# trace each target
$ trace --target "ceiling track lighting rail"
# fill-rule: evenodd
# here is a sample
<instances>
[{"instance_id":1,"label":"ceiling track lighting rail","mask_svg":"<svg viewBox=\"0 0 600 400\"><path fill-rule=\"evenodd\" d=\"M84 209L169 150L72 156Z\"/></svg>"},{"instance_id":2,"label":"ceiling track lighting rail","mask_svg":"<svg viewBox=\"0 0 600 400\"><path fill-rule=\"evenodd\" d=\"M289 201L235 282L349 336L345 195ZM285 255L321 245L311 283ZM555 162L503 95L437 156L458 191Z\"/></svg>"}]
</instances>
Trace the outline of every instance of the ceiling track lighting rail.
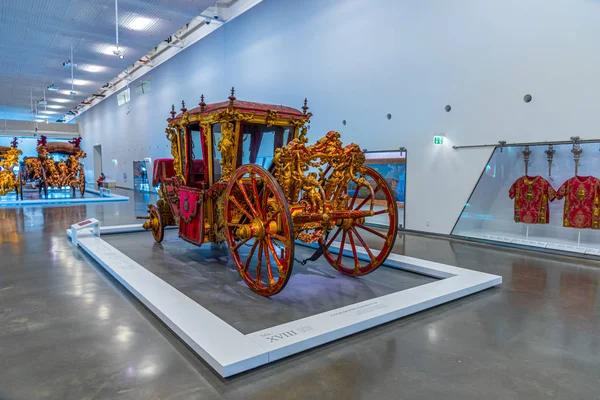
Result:
<instances>
[{"instance_id":1,"label":"ceiling track lighting rail","mask_svg":"<svg viewBox=\"0 0 600 400\"><path fill-rule=\"evenodd\" d=\"M184 45L183 40L175 35L172 35L164 41L163 44L169 47L176 47L182 49L186 46Z\"/></svg>"},{"instance_id":2,"label":"ceiling track lighting rail","mask_svg":"<svg viewBox=\"0 0 600 400\"><path fill-rule=\"evenodd\" d=\"M138 59L139 65L144 66L150 67L154 67L154 60L153 60L150 58L140 58L142 59Z\"/></svg>"}]
</instances>

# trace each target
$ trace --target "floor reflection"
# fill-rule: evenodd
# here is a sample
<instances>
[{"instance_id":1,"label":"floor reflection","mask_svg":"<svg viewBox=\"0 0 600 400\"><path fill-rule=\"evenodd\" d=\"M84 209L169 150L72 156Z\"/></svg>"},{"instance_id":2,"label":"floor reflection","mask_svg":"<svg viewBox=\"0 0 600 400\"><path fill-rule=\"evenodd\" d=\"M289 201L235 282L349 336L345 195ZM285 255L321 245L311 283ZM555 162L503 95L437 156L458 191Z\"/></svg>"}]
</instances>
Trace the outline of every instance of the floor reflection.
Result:
<instances>
[{"instance_id":1,"label":"floor reflection","mask_svg":"<svg viewBox=\"0 0 600 400\"><path fill-rule=\"evenodd\" d=\"M64 199L73 198L72 191L70 188L60 189L49 188L48 193L48 199ZM38 189L23 189L23 200L34 200L47 199L44 195L39 193ZM20 200L14 192L12 192L4 196L0 196L0 205L4 202L8 203L12 203L18 200ZM86 197L100 197L89 193L86 193ZM79 190L76 190L75 197L81 197Z\"/></svg>"},{"instance_id":2,"label":"floor reflection","mask_svg":"<svg viewBox=\"0 0 600 400\"><path fill-rule=\"evenodd\" d=\"M571 317L576 318L592 318L597 316L598 304L597 298L598 286L598 278L580 273L576 272L563 272L560 277L560 293L561 305L565 313Z\"/></svg>"}]
</instances>

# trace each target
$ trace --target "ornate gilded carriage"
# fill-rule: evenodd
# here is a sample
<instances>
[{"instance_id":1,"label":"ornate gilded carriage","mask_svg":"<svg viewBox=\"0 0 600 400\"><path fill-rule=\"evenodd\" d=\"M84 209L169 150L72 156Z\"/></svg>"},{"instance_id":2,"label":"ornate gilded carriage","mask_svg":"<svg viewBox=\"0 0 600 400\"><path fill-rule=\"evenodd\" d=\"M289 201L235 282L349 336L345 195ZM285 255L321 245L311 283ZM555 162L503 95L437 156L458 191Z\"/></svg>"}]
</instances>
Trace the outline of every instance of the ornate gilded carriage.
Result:
<instances>
[{"instance_id":1,"label":"ornate gilded carriage","mask_svg":"<svg viewBox=\"0 0 600 400\"><path fill-rule=\"evenodd\" d=\"M0 146L0 196L4 196L13 191L14 190L16 192L17 198L23 199L23 195L21 175L19 165L19 157L22 153L22 151L18 149L18 139L15 137L10 146ZM15 167L19 168L19 172L15 172Z\"/></svg>"},{"instance_id":2,"label":"ornate gilded carriage","mask_svg":"<svg viewBox=\"0 0 600 400\"><path fill-rule=\"evenodd\" d=\"M39 179L39 192L42 193L47 197L49 188L71 188L74 198L77 188L83 198L85 192L85 182L84 167L80 160L85 159L87 154L80 148L81 138L75 138L67 143L63 142L48 142L46 137L42 136L38 143L37 149L38 153L37 161L31 163L31 172L33 179Z\"/></svg>"},{"instance_id":3,"label":"ornate gilded carriage","mask_svg":"<svg viewBox=\"0 0 600 400\"><path fill-rule=\"evenodd\" d=\"M196 245L208 242L227 242L233 261L242 278L251 289L264 296L274 295L284 288L290 277L293 264L295 239L307 243L318 242L320 248L311 259L324 255L328 262L342 273L355 276L365 275L380 266L390 253L397 234L397 211L394 196L384 178L371 168L364 166L365 155L355 143L342 147L339 133L332 131L312 145L307 145L307 124L312 116L305 102L301 111L288 107L237 101L233 89L228 101L206 105L203 95L198 107L188 111L183 102L181 112L177 116L173 105L166 132L171 144L172 159L157 159L154 164L153 185L158 186L160 199L157 204L148 206L149 217L143 228L152 230L155 241L162 242L166 225L179 226L179 237ZM374 216L387 219L387 231L378 231L365 224L366 219ZM341 255L348 247L352 257L352 264L346 265ZM375 198L385 198L385 207L375 207ZM339 253L334 255L330 250L332 246L340 248Z\"/></svg>"}]
</instances>

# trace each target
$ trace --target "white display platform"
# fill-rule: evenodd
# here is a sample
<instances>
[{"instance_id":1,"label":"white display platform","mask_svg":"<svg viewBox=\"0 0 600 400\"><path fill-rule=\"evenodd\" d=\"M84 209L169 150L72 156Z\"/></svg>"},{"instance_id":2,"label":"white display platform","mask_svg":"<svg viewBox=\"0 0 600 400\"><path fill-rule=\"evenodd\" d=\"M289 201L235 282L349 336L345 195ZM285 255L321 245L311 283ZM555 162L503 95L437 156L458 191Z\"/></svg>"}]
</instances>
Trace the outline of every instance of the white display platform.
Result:
<instances>
[{"instance_id":1,"label":"white display platform","mask_svg":"<svg viewBox=\"0 0 600 400\"><path fill-rule=\"evenodd\" d=\"M353 304L245 335L119 251L88 229L78 232L77 243L106 270L157 316L208 364L223 377L228 377L303 351L379 325L501 284L503 279L499 276L395 254L390 255L385 265L394 268L438 278L438 281ZM98 234L130 232L139 230L140 225L101 227ZM362 248L356 247L362 256L368 256Z\"/></svg>"},{"instance_id":2,"label":"white display platform","mask_svg":"<svg viewBox=\"0 0 600 400\"><path fill-rule=\"evenodd\" d=\"M128 202L129 198L126 196L111 194L107 196L97 197L80 197L78 191L75 197L55 198L28 199L20 200L0 200L0 207L27 206L33 205L62 204L73 204L92 203L115 202ZM99 195L99 192L94 190L86 189L86 192Z\"/></svg>"}]
</instances>

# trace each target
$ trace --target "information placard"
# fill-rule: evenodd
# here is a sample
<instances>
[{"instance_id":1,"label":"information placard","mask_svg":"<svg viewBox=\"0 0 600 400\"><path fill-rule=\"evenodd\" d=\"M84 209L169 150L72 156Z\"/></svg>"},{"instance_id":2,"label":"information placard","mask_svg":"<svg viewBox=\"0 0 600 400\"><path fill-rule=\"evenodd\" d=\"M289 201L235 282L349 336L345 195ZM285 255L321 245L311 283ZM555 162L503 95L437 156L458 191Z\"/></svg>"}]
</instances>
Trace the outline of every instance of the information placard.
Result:
<instances>
[{"instance_id":1,"label":"information placard","mask_svg":"<svg viewBox=\"0 0 600 400\"><path fill-rule=\"evenodd\" d=\"M95 236L100 236L99 221L94 218L90 218L72 225L71 226L71 238L73 243L77 246L77 233L83 229L91 229Z\"/></svg>"}]
</instances>

